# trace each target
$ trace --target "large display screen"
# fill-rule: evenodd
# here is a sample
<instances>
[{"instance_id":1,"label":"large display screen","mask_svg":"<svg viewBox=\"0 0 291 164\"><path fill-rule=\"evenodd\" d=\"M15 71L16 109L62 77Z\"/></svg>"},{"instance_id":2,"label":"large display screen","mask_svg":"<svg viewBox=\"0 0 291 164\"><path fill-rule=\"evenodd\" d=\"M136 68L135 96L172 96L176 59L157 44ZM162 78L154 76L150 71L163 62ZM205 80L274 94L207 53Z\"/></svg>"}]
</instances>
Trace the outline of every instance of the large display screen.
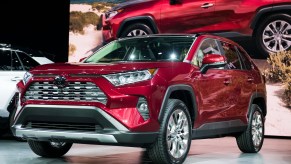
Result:
<instances>
[{"instance_id":1,"label":"large display screen","mask_svg":"<svg viewBox=\"0 0 291 164\"><path fill-rule=\"evenodd\" d=\"M109 38L111 34L107 28L115 28L113 27L97 27L102 26L102 22L106 21L100 18L102 14L103 14L111 8L119 3L125 2L125 0L105 0L101 1L95 0L71 0L70 8L69 47L69 52L68 56L69 62L78 62L79 60L88 56L101 47L105 40ZM267 83L267 115L265 125L265 135L274 136L291 136L291 128L290 124L291 116L291 109L286 106L280 97L283 91L283 86L278 83L275 84ZM266 59L254 59L254 60L262 71L268 66ZM143 28L143 30L134 32L136 34L140 34L143 32L147 32L147 28ZM108 14L107 13L106 17L114 16L114 12L112 12ZM177 28L182 28L177 25L172 24L168 24L168 26L177 26ZM119 35L125 35L121 33L126 31L125 28ZM134 33L130 34L125 34L128 35L133 35ZM132 0L130 3L134 3ZM108 30L105 32L102 30Z\"/></svg>"}]
</instances>

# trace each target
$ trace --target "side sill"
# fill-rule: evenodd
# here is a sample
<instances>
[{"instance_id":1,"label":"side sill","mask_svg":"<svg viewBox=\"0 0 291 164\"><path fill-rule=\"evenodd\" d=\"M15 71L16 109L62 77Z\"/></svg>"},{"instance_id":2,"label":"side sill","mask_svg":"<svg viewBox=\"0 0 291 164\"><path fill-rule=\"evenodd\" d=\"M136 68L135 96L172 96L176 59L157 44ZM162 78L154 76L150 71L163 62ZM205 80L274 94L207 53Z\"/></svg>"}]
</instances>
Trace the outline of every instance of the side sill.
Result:
<instances>
[{"instance_id":1,"label":"side sill","mask_svg":"<svg viewBox=\"0 0 291 164\"><path fill-rule=\"evenodd\" d=\"M192 139L198 139L211 138L219 136L232 135L230 134L242 132L246 130L247 129L247 125L245 124L240 120L232 120L230 121L217 122L211 123L207 123L196 129L193 129L192 132Z\"/></svg>"}]
</instances>

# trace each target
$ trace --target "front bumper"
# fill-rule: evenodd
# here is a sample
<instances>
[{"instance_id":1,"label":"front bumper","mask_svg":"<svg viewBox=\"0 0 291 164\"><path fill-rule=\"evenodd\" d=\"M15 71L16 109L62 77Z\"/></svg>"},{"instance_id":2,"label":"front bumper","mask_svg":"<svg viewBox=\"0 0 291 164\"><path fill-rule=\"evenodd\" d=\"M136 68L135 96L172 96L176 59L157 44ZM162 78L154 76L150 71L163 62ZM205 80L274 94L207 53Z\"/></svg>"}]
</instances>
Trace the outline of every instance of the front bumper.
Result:
<instances>
[{"instance_id":1,"label":"front bumper","mask_svg":"<svg viewBox=\"0 0 291 164\"><path fill-rule=\"evenodd\" d=\"M54 105L26 105L16 119L12 127L12 131L15 136L32 140L47 141L60 141L82 143L108 144L111 145L138 146L142 147L155 142L158 132L131 132L124 126L104 111L96 107L88 106L76 106Z\"/></svg>"}]
</instances>

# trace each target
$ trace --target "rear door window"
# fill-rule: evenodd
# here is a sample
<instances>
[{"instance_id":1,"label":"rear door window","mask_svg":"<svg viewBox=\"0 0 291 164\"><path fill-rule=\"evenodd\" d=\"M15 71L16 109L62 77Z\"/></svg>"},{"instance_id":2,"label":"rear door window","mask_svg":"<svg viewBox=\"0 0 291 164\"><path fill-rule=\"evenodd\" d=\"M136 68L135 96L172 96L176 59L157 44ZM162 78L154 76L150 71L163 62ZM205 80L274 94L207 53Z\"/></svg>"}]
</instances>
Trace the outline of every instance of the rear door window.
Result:
<instances>
[{"instance_id":1,"label":"rear door window","mask_svg":"<svg viewBox=\"0 0 291 164\"><path fill-rule=\"evenodd\" d=\"M0 63L0 71L10 71L12 70L11 61L11 51L9 50L1 50L0 48L0 54L1 58Z\"/></svg>"},{"instance_id":2,"label":"rear door window","mask_svg":"<svg viewBox=\"0 0 291 164\"><path fill-rule=\"evenodd\" d=\"M253 69L252 68L252 63L251 62L247 57L248 54L239 47L237 47L237 49L240 54L240 56L242 60L242 62L244 69L249 70Z\"/></svg>"}]
</instances>

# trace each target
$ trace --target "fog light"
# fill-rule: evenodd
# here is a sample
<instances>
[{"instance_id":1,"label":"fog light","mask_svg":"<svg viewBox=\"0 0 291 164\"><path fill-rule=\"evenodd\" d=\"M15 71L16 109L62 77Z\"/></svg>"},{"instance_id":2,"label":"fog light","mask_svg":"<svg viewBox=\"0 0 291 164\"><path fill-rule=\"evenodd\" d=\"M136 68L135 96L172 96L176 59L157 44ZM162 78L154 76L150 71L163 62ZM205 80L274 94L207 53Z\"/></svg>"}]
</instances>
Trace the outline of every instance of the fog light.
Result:
<instances>
[{"instance_id":1,"label":"fog light","mask_svg":"<svg viewBox=\"0 0 291 164\"><path fill-rule=\"evenodd\" d=\"M137 108L139 112L143 118L144 120L148 120L149 118L149 113L148 104L145 98L144 97L140 97L137 104Z\"/></svg>"}]
</instances>

